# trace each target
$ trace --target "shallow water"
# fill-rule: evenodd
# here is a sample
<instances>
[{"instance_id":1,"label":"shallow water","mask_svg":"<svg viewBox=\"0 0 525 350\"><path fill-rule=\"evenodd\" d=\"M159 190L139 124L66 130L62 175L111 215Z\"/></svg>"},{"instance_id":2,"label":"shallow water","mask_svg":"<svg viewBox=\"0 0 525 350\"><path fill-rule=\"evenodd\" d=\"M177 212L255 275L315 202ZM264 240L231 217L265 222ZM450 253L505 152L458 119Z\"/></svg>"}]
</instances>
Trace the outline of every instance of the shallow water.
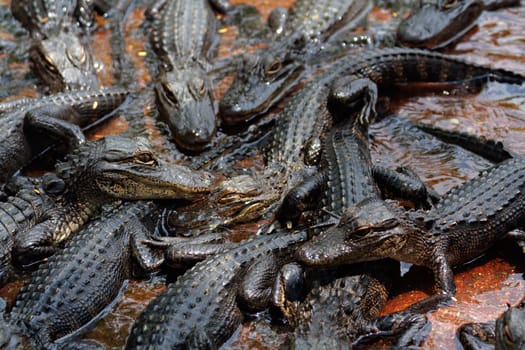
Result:
<instances>
[{"instance_id":1,"label":"shallow water","mask_svg":"<svg viewBox=\"0 0 525 350\"><path fill-rule=\"evenodd\" d=\"M391 113L370 127L373 158L375 162L391 167L408 164L430 186L441 194L475 175L491 163L458 147L445 144L411 126L407 121L415 121L473 133L501 141L512 150L525 156L525 88L490 82L481 92L468 93L455 86L423 96L410 97L408 94L391 98L389 109ZM184 162L186 158L166 138L166 128L156 120L156 112L151 90L151 83L155 75L155 57L147 41L150 28L144 21L144 11L149 1L132 1L132 10L127 12L124 24L125 39L123 45L129 58L120 76L112 61L112 48L111 23L100 16L92 40L99 69L99 77L104 87L120 81L130 83L140 92L113 121L95 129L90 135L95 138L118 133L147 135L157 149L170 161ZM430 338L423 348L451 348L454 344L454 332L458 325L467 322L492 320L510 305L515 304L525 293L524 268L522 254L511 241L505 240L480 259L456 270L455 279L458 291L455 304L429 315L432 325ZM512 70L525 74L525 8L521 7L483 14L478 27L474 29L449 52L474 62ZM30 43L27 33L10 17L8 0L0 0L0 101L37 96L46 92L30 72L26 52ZM148 301L165 288L161 282L131 281L117 306L86 336L105 345L109 349L120 349L124 343L132 323ZM384 313L402 309L431 292L432 276L421 269L412 268L404 277L403 292L397 293L389 303ZM230 344L239 348L275 348L268 325L247 322ZM291 5L291 0L274 1L258 0L251 1L261 12L265 19L272 7ZM220 28L224 35L219 55L226 56L239 50L228 49L236 33L235 28ZM386 9L375 8L371 16L373 23L380 23L402 15ZM15 282L0 290L0 295L12 301L21 283ZM222 89L229 83L227 79L221 83ZM238 230L255 230L245 226ZM250 161L243 164L250 167Z\"/></svg>"}]
</instances>

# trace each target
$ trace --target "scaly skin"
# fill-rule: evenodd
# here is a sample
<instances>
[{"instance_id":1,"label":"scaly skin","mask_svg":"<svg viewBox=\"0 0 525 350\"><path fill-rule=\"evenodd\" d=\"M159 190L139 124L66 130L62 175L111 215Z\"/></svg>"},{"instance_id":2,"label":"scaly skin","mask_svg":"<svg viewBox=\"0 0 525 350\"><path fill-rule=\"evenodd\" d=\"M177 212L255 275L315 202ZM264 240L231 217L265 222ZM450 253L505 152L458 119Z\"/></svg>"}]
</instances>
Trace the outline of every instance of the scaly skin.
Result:
<instances>
[{"instance_id":1,"label":"scaly skin","mask_svg":"<svg viewBox=\"0 0 525 350\"><path fill-rule=\"evenodd\" d=\"M212 55L211 51L216 37L217 19L207 0L188 1L180 0L170 1L160 0L149 10L154 18L154 28L151 41L154 48L161 61L158 78L155 88L160 115L167 123L171 129L173 138L179 147L188 151L200 151L206 147L215 133L216 127L216 121L213 103L213 88L209 73L211 65L208 61Z\"/></svg>"},{"instance_id":2,"label":"scaly skin","mask_svg":"<svg viewBox=\"0 0 525 350\"><path fill-rule=\"evenodd\" d=\"M135 323L126 344L126 349L182 348L186 346L194 348L218 347L231 335L241 322L242 316L236 300L238 294L243 293L242 280L257 262L268 260L274 256L290 257L290 248L306 239L306 232L291 234L278 234L255 237L241 243L235 248L209 258L199 263L180 277L146 307ZM254 278L265 279L265 274L254 273ZM256 284L253 280L248 286L252 287ZM272 280L267 278L266 283Z\"/></svg>"},{"instance_id":3,"label":"scaly skin","mask_svg":"<svg viewBox=\"0 0 525 350\"><path fill-rule=\"evenodd\" d=\"M26 335L31 341L35 349L46 349L52 346L52 342L76 331L89 322L115 300L122 288L126 279L131 277L131 259L135 258L146 271L157 267L163 260L142 246L140 241L152 232L158 212L157 206L150 202L127 202L107 213L99 220L92 222L81 230L68 242L62 251L52 256L27 279L17 296L12 309L8 316L9 323L15 327L19 327L18 333Z\"/></svg>"},{"instance_id":4,"label":"scaly skin","mask_svg":"<svg viewBox=\"0 0 525 350\"><path fill-rule=\"evenodd\" d=\"M255 55L246 56L240 71L220 102L219 112L224 123L231 124L242 124L251 118L264 112L274 105L294 87L304 75L306 69L310 66L320 53L322 45L339 30L355 28L368 13L371 8L371 2L366 0L347 0L343 1L325 0L321 1L299 0L290 8L288 16L281 31L271 42L266 49L259 52Z\"/></svg>"},{"instance_id":5,"label":"scaly skin","mask_svg":"<svg viewBox=\"0 0 525 350\"><path fill-rule=\"evenodd\" d=\"M510 308L499 316L495 322L479 323L471 323L462 325L457 331L459 340L465 350L507 350L522 349L525 345L525 302L522 301L519 305Z\"/></svg>"},{"instance_id":6,"label":"scaly skin","mask_svg":"<svg viewBox=\"0 0 525 350\"><path fill-rule=\"evenodd\" d=\"M485 11L490 11L505 7L519 5L519 0L433 0L429 1L423 1L421 7L400 23L397 32L397 40L403 45L431 49L436 49L444 47L456 41L476 25L478 17Z\"/></svg>"},{"instance_id":7,"label":"scaly skin","mask_svg":"<svg viewBox=\"0 0 525 350\"><path fill-rule=\"evenodd\" d=\"M60 93L37 99L23 99L0 104L0 111L2 115L2 123L0 127L2 138L0 142L0 162L1 166L0 179L0 185L4 184L13 173L28 163L30 159L52 144L54 140L61 140L60 144L66 144L71 149L84 142L85 139L80 129L98 120L118 107L128 95L128 91L120 89L105 89L107 90Z\"/></svg>"},{"instance_id":8,"label":"scaly skin","mask_svg":"<svg viewBox=\"0 0 525 350\"><path fill-rule=\"evenodd\" d=\"M15 234L14 256L22 263L33 262L35 258L48 256L56 250L59 244L77 230L104 205L123 199L133 200L142 199L192 199L209 192L213 186L213 178L210 174L193 171L183 166L174 165L157 158L144 138L135 140L114 136L110 136L94 142L87 142L71 153L65 161L56 166L56 176L44 180L44 188L53 186L62 189L52 195L54 206L38 218L37 225Z\"/></svg>"},{"instance_id":9,"label":"scaly skin","mask_svg":"<svg viewBox=\"0 0 525 350\"><path fill-rule=\"evenodd\" d=\"M433 270L438 293L411 306L412 311L426 311L449 301L456 291L451 267L468 261L480 255L508 232L525 224L525 202L523 195L525 188L525 158L511 158L481 172L478 176L451 190L428 213L421 211L410 211L406 213L387 202L376 200L366 200L345 212L338 226L330 229L301 247L297 253L298 260L309 265L329 265L376 260L387 257L427 267Z\"/></svg>"},{"instance_id":10,"label":"scaly skin","mask_svg":"<svg viewBox=\"0 0 525 350\"><path fill-rule=\"evenodd\" d=\"M33 44L30 50L30 59L34 73L54 92L70 90L97 89L99 85L94 65L94 60L84 36L87 27L91 26L94 20L93 12L95 8L102 9L107 9L102 0L82 0L74 1L52 0L23 0L10 2L13 15L30 33L33 40Z\"/></svg>"}]
</instances>

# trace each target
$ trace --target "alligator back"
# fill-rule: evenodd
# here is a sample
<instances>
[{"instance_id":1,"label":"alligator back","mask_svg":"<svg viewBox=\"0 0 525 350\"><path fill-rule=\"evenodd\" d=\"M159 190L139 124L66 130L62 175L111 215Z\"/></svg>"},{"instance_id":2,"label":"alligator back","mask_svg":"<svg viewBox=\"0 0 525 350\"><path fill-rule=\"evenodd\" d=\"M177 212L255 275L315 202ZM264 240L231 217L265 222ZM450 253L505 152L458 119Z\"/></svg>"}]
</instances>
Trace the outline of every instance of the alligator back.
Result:
<instances>
[{"instance_id":1,"label":"alligator back","mask_svg":"<svg viewBox=\"0 0 525 350\"><path fill-rule=\"evenodd\" d=\"M190 344L204 346L219 346L231 335L241 322L242 316L236 302L236 298L243 272L256 260L274 253L285 253L290 246L306 240L306 232L300 232L293 234L258 236L243 242L237 247L224 253L210 257L196 265L180 277L146 307L135 323L127 342L125 349L167 348L181 348Z\"/></svg>"},{"instance_id":2,"label":"alligator back","mask_svg":"<svg viewBox=\"0 0 525 350\"><path fill-rule=\"evenodd\" d=\"M361 126L358 122L351 122L341 128L334 129L324 140L323 145L323 162L328 184L325 195L325 201L328 209L332 212L341 215L345 209L350 207L358 203L367 198L379 196L379 190L372 176L372 163L368 143L368 135L365 128Z\"/></svg>"},{"instance_id":3,"label":"alligator back","mask_svg":"<svg viewBox=\"0 0 525 350\"><path fill-rule=\"evenodd\" d=\"M178 63L186 61L190 62L194 60L208 57L208 55L213 39L216 34L216 21L214 13L211 8L208 0L187 1L181 0L167 1L160 12L155 15L154 25L152 37L152 44L159 57L169 64Z\"/></svg>"},{"instance_id":4,"label":"alligator back","mask_svg":"<svg viewBox=\"0 0 525 350\"><path fill-rule=\"evenodd\" d=\"M132 233L143 220L156 212L156 206L149 202L130 202L121 206L87 226L71 239L62 251L52 256L34 272L24 285L17 296L9 317L12 323L25 325L25 331L34 338L36 342L45 345L59 338L74 332L94 318L116 298L123 285L125 279L130 278L131 254L130 242Z\"/></svg>"},{"instance_id":5,"label":"alligator back","mask_svg":"<svg viewBox=\"0 0 525 350\"><path fill-rule=\"evenodd\" d=\"M77 1L55 0L21 0L11 2L11 7L14 17L23 24L25 28L34 34L37 32L45 37L53 35L65 29L69 31L74 24L72 19L77 5Z\"/></svg>"},{"instance_id":6,"label":"alligator back","mask_svg":"<svg viewBox=\"0 0 525 350\"><path fill-rule=\"evenodd\" d=\"M289 17L286 22L282 36L288 36L301 35L311 40L325 40L332 34L343 27L350 26L348 22L358 23L367 16L372 6L372 2L367 0L323 0L319 1L305 0L297 0L292 6L289 11Z\"/></svg>"},{"instance_id":7,"label":"alligator back","mask_svg":"<svg viewBox=\"0 0 525 350\"><path fill-rule=\"evenodd\" d=\"M493 242L515 228L525 225L525 159L520 157L506 160L482 172L476 177L457 187L448 192L426 216L424 222L427 227L431 227L433 232L447 236L447 252L449 261L452 265L464 262L477 256L491 246Z\"/></svg>"}]
</instances>

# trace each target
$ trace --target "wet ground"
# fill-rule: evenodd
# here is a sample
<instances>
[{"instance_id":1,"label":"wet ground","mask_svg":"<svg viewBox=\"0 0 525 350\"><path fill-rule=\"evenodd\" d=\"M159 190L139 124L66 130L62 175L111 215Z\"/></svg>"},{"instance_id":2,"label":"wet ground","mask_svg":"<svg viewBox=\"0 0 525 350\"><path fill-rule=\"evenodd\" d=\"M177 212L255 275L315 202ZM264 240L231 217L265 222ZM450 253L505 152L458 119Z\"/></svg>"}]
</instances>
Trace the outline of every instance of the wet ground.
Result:
<instances>
[{"instance_id":1,"label":"wet ground","mask_svg":"<svg viewBox=\"0 0 525 350\"><path fill-rule=\"evenodd\" d=\"M475 175L491 163L457 147L444 144L412 127L407 120L431 124L446 128L465 131L501 141L512 150L525 156L525 88L490 82L487 87L476 93L466 92L461 87L453 86L423 96L409 97L411 92L391 98L389 109L391 114L371 126L372 154L375 162L391 167L407 165L413 168L429 186L442 194ZM423 348L453 348L455 328L462 323L492 320L510 305L516 304L525 294L524 267L522 253L512 241L504 240L484 256L469 264L456 269L455 280L458 290L455 304L429 315L432 325L431 335ZM525 6L483 14L480 24L448 52L473 62L513 70L525 75ZM45 93L30 72L26 53L30 41L25 31L9 17L9 0L0 0L0 101L25 96L37 96ZM121 349L133 321L148 302L165 288L158 277L155 283L144 281L130 281L122 299L104 319L100 320L87 337L98 341L111 349ZM149 28L144 23L144 1L131 1L138 6L128 12L124 26L125 40L124 45L134 71L132 78L138 88L147 91L154 76L149 70L153 65L154 58L146 39ZM172 160L181 158L174 146L164 139L165 130L156 120L151 96L142 94L136 99L144 101L135 112L142 117L137 122L130 113L119 116L110 123L91 132L92 139L111 133L143 133L143 127L156 147ZM431 293L432 276L422 269L411 268L403 277L403 285L389 303L384 313L399 310ZM92 41L99 64L99 76L103 84L107 86L126 79L125 73L115 77L116 70L112 62L111 27L103 18L99 18L98 27L94 32ZM269 325L247 322L226 347L247 348L275 348L277 343L271 343ZM387 9L374 8L370 18L370 23L380 23L403 15ZM273 7L290 5L292 0L276 1L253 1L265 18ZM226 48L236 33L235 28L220 28L223 36L220 56L226 56L232 52ZM17 281L0 290L0 296L12 300L21 284ZM226 79L220 86L228 85Z\"/></svg>"}]
</instances>

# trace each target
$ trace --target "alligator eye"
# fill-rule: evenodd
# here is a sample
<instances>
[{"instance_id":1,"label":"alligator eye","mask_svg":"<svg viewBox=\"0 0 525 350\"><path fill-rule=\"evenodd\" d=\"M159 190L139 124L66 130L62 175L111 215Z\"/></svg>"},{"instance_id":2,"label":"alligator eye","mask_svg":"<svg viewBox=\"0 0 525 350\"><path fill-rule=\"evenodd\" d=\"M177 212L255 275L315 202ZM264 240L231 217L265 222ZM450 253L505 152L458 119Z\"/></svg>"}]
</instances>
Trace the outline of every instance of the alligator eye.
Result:
<instances>
[{"instance_id":1,"label":"alligator eye","mask_svg":"<svg viewBox=\"0 0 525 350\"><path fill-rule=\"evenodd\" d=\"M363 225L359 227L358 227L351 233L349 237L355 237L355 236L359 237L363 237L372 232L374 227L373 224L366 224L368 225Z\"/></svg>"},{"instance_id":2,"label":"alligator eye","mask_svg":"<svg viewBox=\"0 0 525 350\"><path fill-rule=\"evenodd\" d=\"M72 52L69 50L67 52L69 58L75 65L78 64L84 64L86 60L86 53L84 47L80 46L80 47L74 49Z\"/></svg>"},{"instance_id":3,"label":"alligator eye","mask_svg":"<svg viewBox=\"0 0 525 350\"><path fill-rule=\"evenodd\" d=\"M510 344L514 343L513 342L512 339L512 335L509 328L508 324L506 324L503 329L504 329L505 341Z\"/></svg>"},{"instance_id":4,"label":"alligator eye","mask_svg":"<svg viewBox=\"0 0 525 350\"><path fill-rule=\"evenodd\" d=\"M282 62L280 61L275 61L269 65L266 70L265 73L266 76L271 76L275 74L281 70L282 68Z\"/></svg>"},{"instance_id":5,"label":"alligator eye","mask_svg":"<svg viewBox=\"0 0 525 350\"><path fill-rule=\"evenodd\" d=\"M43 58L47 69L53 72L58 72L57 68L54 61L53 60L50 56L46 54L43 54L41 55Z\"/></svg>"},{"instance_id":6,"label":"alligator eye","mask_svg":"<svg viewBox=\"0 0 525 350\"><path fill-rule=\"evenodd\" d=\"M199 93L201 98L203 98L205 96L206 90L205 82L203 81L202 81L200 86Z\"/></svg>"},{"instance_id":7,"label":"alligator eye","mask_svg":"<svg viewBox=\"0 0 525 350\"><path fill-rule=\"evenodd\" d=\"M444 0L442 4L442 8L444 9L448 9L456 6L460 2L457 0Z\"/></svg>"},{"instance_id":8,"label":"alligator eye","mask_svg":"<svg viewBox=\"0 0 525 350\"><path fill-rule=\"evenodd\" d=\"M385 220L381 223L381 228L385 229L389 229L397 226L398 225L398 221L394 218L389 219Z\"/></svg>"},{"instance_id":9,"label":"alligator eye","mask_svg":"<svg viewBox=\"0 0 525 350\"><path fill-rule=\"evenodd\" d=\"M151 153L149 152L142 152L135 155L134 155L133 159L136 163L148 165L156 165L157 163L155 159Z\"/></svg>"},{"instance_id":10,"label":"alligator eye","mask_svg":"<svg viewBox=\"0 0 525 350\"><path fill-rule=\"evenodd\" d=\"M174 93L169 84L164 83L163 82L162 87L167 98L175 104L179 103L178 102L177 98L176 98Z\"/></svg>"}]
</instances>

